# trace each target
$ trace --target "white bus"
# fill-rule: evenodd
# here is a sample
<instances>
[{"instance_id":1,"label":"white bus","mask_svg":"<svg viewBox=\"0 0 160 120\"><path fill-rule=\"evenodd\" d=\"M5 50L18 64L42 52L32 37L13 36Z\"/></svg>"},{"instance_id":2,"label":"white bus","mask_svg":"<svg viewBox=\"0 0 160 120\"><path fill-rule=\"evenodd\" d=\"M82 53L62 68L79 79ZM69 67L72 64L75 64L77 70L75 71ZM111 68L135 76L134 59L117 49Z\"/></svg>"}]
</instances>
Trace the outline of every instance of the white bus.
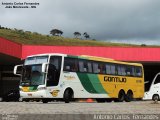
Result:
<instances>
[{"instance_id":1,"label":"white bus","mask_svg":"<svg viewBox=\"0 0 160 120\"><path fill-rule=\"evenodd\" d=\"M95 98L99 102L112 101L113 99L120 102L125 101L129 102L134 98L143 98L144 92L144 82L143 65L136 63L131 63L116 61L112 59L98 57L88 56L75 56L64 54L40 54L38 55L28 56L22 66L22 71L21 76L21 82L19 87L20 89L20 95L24 100L35 99L41 99L44 104L55 99L59 99L63 100L67 103L76 98ZM18 75L17 70L19 66L15 66L14 73Z\"/></svg>"},{"instance_id":2,"label":"white bus","mask_svg":"<svg viewBox=\"0 0 160 120\"><path fill-rule=\"evenodd\" d=\"M154 100L154 101L158 100L156 101L160 100L160 73L157 73L153 79L153 80L150 86L149 91L145 92L144 97L143 99L146 100Z\"/></svg>"}]
</instances>

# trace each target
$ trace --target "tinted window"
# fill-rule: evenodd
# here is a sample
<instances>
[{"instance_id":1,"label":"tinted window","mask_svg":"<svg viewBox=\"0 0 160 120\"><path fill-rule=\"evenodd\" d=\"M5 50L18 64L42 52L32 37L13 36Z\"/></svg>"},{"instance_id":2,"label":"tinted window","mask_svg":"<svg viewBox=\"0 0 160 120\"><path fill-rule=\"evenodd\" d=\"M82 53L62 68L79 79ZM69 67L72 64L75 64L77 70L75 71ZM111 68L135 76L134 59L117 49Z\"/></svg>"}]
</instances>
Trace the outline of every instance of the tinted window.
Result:
<instances>
[{"instance_id":1,"label":"tinted window","mask_svg":"<svg viewBox=\"0 0 160 120\"><path fill-rule=\"evenodd\" d=\"M116 71L115 66L114 64L106 64L106 73L109 74L115 75Z\"/></svg>"},{"instance_id":2,"label":"tinted window","mask_svg":"<svg viewBox=\"0 0 160 120\"><path fill-rule=\"evenodd\" d=\"M87 61L88 72L90 73L94 72L92 70L92 62L91 61Z\"/></svg>"},{"instance_id":3,"label":"tinted window","mask_svg":"<svg viewBox=\"0 0 160 120\"><path fill-rule=\"evenodd\" d=\"M105 64L100 62L98 67L99 69L99 73L104 74L106 74Z\"/></svg>"},{"instance_id":4,"label":"tinted window","mask_svg":"<svg viewBox=\"0 0 160 120\"><path fill-rule=\"evenodd\" d=\"M73 72L78 71L78 69L77 60L73 58L65 58L64 61L64 69L63 67L64 71L69 71Z\"/></svg>"},{"instance_id":5,"label":"tinted window","mask_svg":"<svg viewBox=\"0 0 160 120\"><path fill-rule=\"evenodd\" d=\"M61 65L62 57L60 56L51 56L50 61L49 68L48 69L47 82L47 86L57 86L59 82L60 75Z\"/></svg>"},{"instance_id":6,"label":"tinted window","mask_svg":"<svg viewBox=\"0 0 160 120\"><path fill-rule=\"evenodd\" d=\"M93 63L93 73L99 73L100 71L99 66L98 68L98 63L94 62Z\"/></svg>"},{"instance_id":7,"label":"tinted window","mask_svg":"<svg viewBox=\"0 0 160 120\"><path fill-rule=\"evenodd\" d=\"M155 84L160 83L160 75L158 75L154 83Z\"/></svg>"},{"instance_id":8,"label":"tinted window","mask_svg":"<svg viewBox=\"0 0 160 120\"><path fill-rule=\"evenodd\" d=\"M118 65L117 69L118 71L118 75L124 75L125 77L126 73L126 66L122 65Z\"/></svg>"},{"instance_id":9,"label":"tinted window","mask_svg":"<svg viewBox=\"0 0 160 120\"><path fill-rule=\"evenodd\" d=\"M126 66L126 75L129 76L135 76L134 69L134 67L132 66Z\"/></svg>"},{"instance_id":10,"label":"tinted window","mask_svg":"<svg viewBox=\"0 0 160 120\"><path fill-rule=\"evenodd\" d=\"M142 68L140 67L135 67L135 76L140 77L142 76Z\"/></svg>"},{"instance_id":11,"label":"tinted window","mask_svg":"<svg viewBox=\"0 0 160 120\"><path fill-rule=\"evenodd\" d=\"M86 66L85 61L81 60L79 60L78 64L79 62L79 71L82 72L87 72L87 64Z\"/></svg>"},{"instance_id":12,"label":"tinted window","mask_svg":"<svg viewBox=\"0 0 160 120\"><path fill-rule=\"evenodd\" d=\"M87 72L92 73L92 62L91 61L83 60L79 60L78 64L79 62L79 71L82 72Z\"/></svg>"},{"instance_id":13,"label":"tinted window","mask_svg":"<svg viewBox=\"0 0 160 120\"><path fill-rule=\"evenodd\" d=\"M59 56L51 56L50 60L50 64L54 65L57 70L60 70L61 66L61 57Z\"/></svg>"}]
</instances>

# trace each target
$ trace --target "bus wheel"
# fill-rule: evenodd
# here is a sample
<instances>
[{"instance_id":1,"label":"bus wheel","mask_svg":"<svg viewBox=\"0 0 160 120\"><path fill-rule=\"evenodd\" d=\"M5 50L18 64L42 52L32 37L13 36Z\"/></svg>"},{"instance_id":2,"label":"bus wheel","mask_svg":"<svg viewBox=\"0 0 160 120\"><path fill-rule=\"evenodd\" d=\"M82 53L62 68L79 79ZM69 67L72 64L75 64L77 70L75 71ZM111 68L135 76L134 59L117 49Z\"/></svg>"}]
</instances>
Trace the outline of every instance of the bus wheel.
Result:
<instances>
[{"instance_id":1,"label":"bus wheel","mask_svg":"<svg viewBox=\"0 0 160 120\"><path fill-rule=\"evenodd\" d=\"M118 98L113 101L117 102L123 102L125 98L125 92L122 90L121 89L118 95Z\"/></svg>"},{"instance_id":2,"label":"bus wheel","mask_svg":"<svg viewBox=\"0 0 160 120\"><path fill-rule=\"evenodd\" d=\"M73 96L73 91L71 89L67 89L66 91L65 89L64 95L64 99L65 103L69 103L71 100Z\"/></svg>"},{"instance_id":3,"label":"bus wheel","mask_svg":"<svg viewBox=\"0 0 160 120\"><path fill-rule=\"evenodd\" d=\"M159 99L159 95L158 94L154 94L152 98L153 101L158 101Z\"/></svg>"},{"instance_id":4,"label":"bus wheel","mask_svg":"<svg viewBox=\"0 0 160 120\"><path fill-rule=\"evenodd\" d=\"M126 95L125 97L125 101L128 102L132 101L133 99L133 92L130 90L129 90Z\"/></svg>"},{"instance_id":5,"label":"bus wheel","mask_svg":"<svg viewBox=\"0 0 160 120\"><path fill-rule=\"evenodd\" d=\"M48 100L44 99L42 99L43 104L44 103L48 103Z\"/></svg>"}]
</instances>

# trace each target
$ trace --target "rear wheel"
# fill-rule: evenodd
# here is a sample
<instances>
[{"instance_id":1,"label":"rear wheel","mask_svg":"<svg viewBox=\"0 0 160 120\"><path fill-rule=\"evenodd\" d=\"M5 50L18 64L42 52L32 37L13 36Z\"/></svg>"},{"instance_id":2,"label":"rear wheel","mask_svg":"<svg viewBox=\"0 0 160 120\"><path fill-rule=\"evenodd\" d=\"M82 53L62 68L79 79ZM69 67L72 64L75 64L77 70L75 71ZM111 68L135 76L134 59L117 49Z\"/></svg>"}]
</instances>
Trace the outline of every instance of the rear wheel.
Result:
<instances>
[{"instance_id":1,"label":"rear wheel","mask_svg":"<svg viewBox=\"0 0 160 120\"><path fill-rule=\"evenodd\" d=\"M73 96L73 91L69 89L67 89L66 91L65 89L64 95L64 99L65 103L68 103L72 100Z\"/></svg>"},{"instance_id":2,"label":"rear wheel","mask_svg":"<svg viewBox=\"0 0 160 120\"><path fill-rule=\"evenodd\" d=\"M113 101L117 102L123 102L125 98L125 92L122 90L121 89L118 95L118 98Z\"/></svg>"},{"instance_id":3,"label":"rear wheel","mask_svg":"<svg viewBox=\"0 0 160 120\"><path fill-rule=\"evenodd\" d=\"M153 101L158 101L159 99L159 95L158 94L154 94L152 98Z\"/></svg>"},{"instance_id":4,"label":"rear wheel","mask_svg":"<svg viewBox=\"0 0 160 120\"><path fill-rule=\"evenodd\" d=\"M125 97L125 101L128 102L132 101L133 99L133 92L130 90L129 90L126 95Z\"/></svg>"}]
</instances>

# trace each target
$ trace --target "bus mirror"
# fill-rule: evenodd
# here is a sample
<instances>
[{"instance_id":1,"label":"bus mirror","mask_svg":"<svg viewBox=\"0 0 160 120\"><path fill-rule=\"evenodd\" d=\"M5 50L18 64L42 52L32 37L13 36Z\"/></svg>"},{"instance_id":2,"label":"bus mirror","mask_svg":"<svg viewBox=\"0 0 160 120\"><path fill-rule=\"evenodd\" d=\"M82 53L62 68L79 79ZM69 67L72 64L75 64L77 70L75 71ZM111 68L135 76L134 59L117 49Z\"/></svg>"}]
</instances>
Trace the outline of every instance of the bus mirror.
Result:
<instances>
[{"instance_id":1,"label":"bus mirror","mask_svg":"<svg viewBox=\"0 0 160 120\"><path fill-rule=\"evenodd\" d=\"M145 81L145 84L149 83L149 81Z\"/></svg>"},{"instance_id":2,"label":"bus mirror","mask_svg":"<svg viewBox=\"0 0 160 120\"><path fill-rule=\"evenodd\" d=\"M42 73L46 73L46 72L47 68L46 70L48 64L47 63L43 63L42 66Z\"/></svg>"},{"instance_id":3,"label":"bus mirror","mask_svg":"<svg viewBox=\"0 0 160 120\"><path fill-rule=\"evenodd\" d=\"M14 68L14 74L20 76L21 76L22 68L23 65L16 65Z\"/></svg>"}]
</instances>

